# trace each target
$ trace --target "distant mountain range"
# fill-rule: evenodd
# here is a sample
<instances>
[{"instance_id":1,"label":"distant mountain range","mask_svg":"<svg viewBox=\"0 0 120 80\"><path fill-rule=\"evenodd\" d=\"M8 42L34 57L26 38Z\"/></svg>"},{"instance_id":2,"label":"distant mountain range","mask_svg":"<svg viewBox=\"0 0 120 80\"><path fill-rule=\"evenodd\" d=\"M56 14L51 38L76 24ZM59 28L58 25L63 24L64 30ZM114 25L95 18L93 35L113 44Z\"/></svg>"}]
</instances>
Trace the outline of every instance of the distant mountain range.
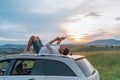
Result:
<instances>
[{"instance_id":1,"label":"distant mountain range","mask_svg":"<svg viewBox=\"0 0 120 80\"><path fill-rule=\"evenodd\" d=\"M110 39L104 39L102 40L97 40L86 43L85 45L90 45L103 46L120 46L120 40Z\"/></svg>"},{"instance_id":2,"label":"distant mountain range","mask_svg":"<svg viewBox=\"0 0 120 80\"><path fill-rule=\"evenodd\" d=\"M0 54L10 54L19 53L23 52L26 46L27 45L20 45L10 44L6 44L4 45L0 45Z\"/></svg>"},{"instance_id":3,"label":"distant mountain range","mask_svg":"<svg viewBox=\"0 0 120 80\"><path fill-rule=\"evenodd\" d=\"M4 45L0 45L0 48L25 48L26 46L27 45L22 45L10 44L6 44Z\"/></svg>"},{"instance_id":4,"label":"distant mountain range","mask_svg":"<svg viewBox=\"0 0 120 80\"><path fill-rule=\"evenodd\" d=\"M105 39L101 40L97 40L86 43L82 44L66 44L64 45L78 46L82 45L87 46L120 46L120 40L110 39ZM0 45L0 54L11 54L12 52L12 54L16 53L20 53L23 52L26 46L27 45L22 45L10 44L6 44L4 45Z\"/></svg>"},{"instance_id":5,"label":"distant mountain range","mask_svg":"<svg viewBox=\"0 0 120 80\"><path fill-rule=\"evenodd\" d=\"M82 44L83 45L87 45L87 46L91 45L100 46L120 46L120 40L110 39L105 39L101 40L97 40L86 43ZM26 46L27 45L22 45L10 44L6 44L4 45L0 45L0 48L17 48L15 49L23 48L23 50ZM80 44L76 44L74 45L78 45Z\"/></svg>"}]
</instances>

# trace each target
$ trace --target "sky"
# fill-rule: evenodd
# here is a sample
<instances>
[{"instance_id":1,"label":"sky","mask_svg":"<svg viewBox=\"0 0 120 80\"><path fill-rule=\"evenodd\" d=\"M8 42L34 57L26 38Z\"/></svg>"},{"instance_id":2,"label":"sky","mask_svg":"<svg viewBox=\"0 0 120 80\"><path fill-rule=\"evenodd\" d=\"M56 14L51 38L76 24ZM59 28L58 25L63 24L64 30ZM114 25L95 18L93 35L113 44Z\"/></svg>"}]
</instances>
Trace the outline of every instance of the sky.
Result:
<instances>
[{"instance_id":1,"label":"sky","mask_svg":"<svg viewBox=\"0 0 120 80\"><path fill-rule=\"evenodd\" d=\"M46 43L58 36L65 36L69 37L62 43L79 43L102 39L115 39L120 40L120 0L0 0L0 45L5 44L27 44L28 40L29 40L30 36L35 35L39 36L43 42L44 43Z\"/></svg>"}]
</instances>

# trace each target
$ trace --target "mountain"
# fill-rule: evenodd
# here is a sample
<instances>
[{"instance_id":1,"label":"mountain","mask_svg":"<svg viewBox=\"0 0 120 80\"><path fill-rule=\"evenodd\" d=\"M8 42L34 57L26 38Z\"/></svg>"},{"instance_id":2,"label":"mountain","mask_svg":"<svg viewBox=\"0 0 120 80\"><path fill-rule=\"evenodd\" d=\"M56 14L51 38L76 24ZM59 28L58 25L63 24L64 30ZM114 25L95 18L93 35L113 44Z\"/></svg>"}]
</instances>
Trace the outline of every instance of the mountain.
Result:
<instances>
[{"instance_id":1,"label":"mountain","mask_svg":"<svg viewBox=\"0 0 120 80\"><path fill-rule=\"evenodd\" d=\"M102 40L97 40L86 43L85 45L90 45L103 46L120 46L120 40L110 39L104 39Z\"/></svg>"},{"instance_id":2,"label":"mountain","mask_svg":"<svg viewBox=\"0 0 120 80\"><path fill-rule=\"evenodd\" d=\"M0 48L17 48L15 49L20 48L25 48L27 46L25 45L20 45L10 44L6 44L4 45L0 45Z\"/></svg>"},{"instance_id":3,"label":"mountain","mask_svg":"<svg viewBox=\"0 0 120 80\"><path fill-rule=\"evenodd\" d=\"M76 46L75 45L79 46L80 45L90 45L103 46L120 46L120 40L110 39L105 39L101 40L97 40L93 41L83 44L70 44L72 45ZM3 48L7 48L20 49L20 48L25 49L26 45L22 45L10 44L6 44L4 45L0 45L0 49ZM67 44L66 43L66 45L67 45ZM69 44L68 43L68 45L69 45Z\"/></svg>"},{"instance_id":4,"label":"mountain","mask_svg":"<svg viewBox=\"0 0 120 80\"><path fill-rule=\"evenodd\" d=\"M4 45L0 45L0 54L10 54L19 53L23 52L26 46L27 45L20 45L10 44L6 44Z\"/></svg>"}]
</instances>

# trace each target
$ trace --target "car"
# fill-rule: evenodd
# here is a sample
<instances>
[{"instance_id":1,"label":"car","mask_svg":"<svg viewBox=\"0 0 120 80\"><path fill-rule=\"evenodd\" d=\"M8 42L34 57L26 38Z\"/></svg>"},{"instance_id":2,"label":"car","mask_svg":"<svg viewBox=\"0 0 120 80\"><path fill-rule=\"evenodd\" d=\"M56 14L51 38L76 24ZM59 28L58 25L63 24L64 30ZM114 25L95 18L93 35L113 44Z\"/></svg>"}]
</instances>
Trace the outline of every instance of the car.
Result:
<instances>
[{"instance_id":1,"label":"car","mask_svg":"<svg viewBox=\"0 0 120 80\"><path fill-rule=\"evenodd\" d=\"M43 55L35 54L15 54L13 55L8 55L0 58L0 80L100 80L98 70L94 68L90 62L84 57L86 56L76 55L69 55L65 56L63 55L47 54Z\"/></svg>"}]
</instances>

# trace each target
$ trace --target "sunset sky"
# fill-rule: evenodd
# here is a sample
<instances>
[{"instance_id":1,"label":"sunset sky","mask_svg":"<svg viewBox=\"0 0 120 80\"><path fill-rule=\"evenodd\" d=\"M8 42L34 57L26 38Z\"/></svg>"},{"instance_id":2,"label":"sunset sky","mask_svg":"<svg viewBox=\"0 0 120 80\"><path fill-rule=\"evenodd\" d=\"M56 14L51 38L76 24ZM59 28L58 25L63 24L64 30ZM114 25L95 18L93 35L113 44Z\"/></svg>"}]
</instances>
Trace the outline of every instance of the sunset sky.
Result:
<instances>
[{"instance_id":1,"label":"sunset sky","mask_svg":"<svg viewBox=\"0 0 120 80\"><path fill-rule=\"evenodd\" d=\"M78 43L87 42L100 39L115 39L120 40L120 0L0 0L0 45L5 44L26 44L29 39L30 35L36 35L40 36L41 40L45 43L49 41L57 36L65 36L69 37L65 40L65 43Z\"/></svg>"}]
</instances>

